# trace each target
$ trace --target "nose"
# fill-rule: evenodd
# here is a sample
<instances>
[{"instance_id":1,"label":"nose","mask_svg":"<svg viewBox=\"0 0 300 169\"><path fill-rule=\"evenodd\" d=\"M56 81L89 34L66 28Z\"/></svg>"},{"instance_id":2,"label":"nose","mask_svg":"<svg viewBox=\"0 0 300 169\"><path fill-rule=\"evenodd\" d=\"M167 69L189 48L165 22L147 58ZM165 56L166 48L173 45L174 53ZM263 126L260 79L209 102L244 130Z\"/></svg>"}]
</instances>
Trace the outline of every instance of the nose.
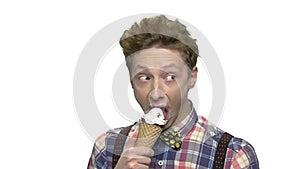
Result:
<instances>
[{"instance_id":1,"label":"nose","mask_svg":"<svg viewBox=\"0 0 300 169\"><path fill-rule=\"evenodd\" d=\"M156 102L164 99L165 95L165 94L162 90L158 89L153 89L150 93L149 95L150 103L152 102Z\"/></svg>"},{"instance_id":2,"label":"nose","mask_svg":"<svg viewBox=\"0 0 300 169\"><path fill-rule=\"evenodd\" d=\"M161 106L165 104L164 102L165 100L165 93L162 89L162 87L161 82L157 79L155 79L152 84L151 90L149 94L149 100L150 106Z\"/></svg>"}]
</instances>

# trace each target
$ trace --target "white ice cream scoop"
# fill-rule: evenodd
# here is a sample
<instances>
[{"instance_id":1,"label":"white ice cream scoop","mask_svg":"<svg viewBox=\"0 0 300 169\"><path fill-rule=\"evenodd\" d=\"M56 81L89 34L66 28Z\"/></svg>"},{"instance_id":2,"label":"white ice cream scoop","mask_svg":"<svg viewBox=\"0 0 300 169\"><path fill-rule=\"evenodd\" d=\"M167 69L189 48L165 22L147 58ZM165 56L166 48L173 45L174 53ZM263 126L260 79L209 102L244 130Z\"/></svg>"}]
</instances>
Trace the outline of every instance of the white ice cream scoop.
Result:
<instances>
[{"instance_id":1,"label":"white ice cream scoop","mask_svg":"<svg viewBox=\"0 0 300 169\"><path fill-rule=\"evenodd\" d=\"M166 124L166 120L164 120L164 116L163 111L159 108L152 108L148 113L144 114L144 116L143 117L146 123L151 124L164 125Z\"/></svg>"}]
</instances>

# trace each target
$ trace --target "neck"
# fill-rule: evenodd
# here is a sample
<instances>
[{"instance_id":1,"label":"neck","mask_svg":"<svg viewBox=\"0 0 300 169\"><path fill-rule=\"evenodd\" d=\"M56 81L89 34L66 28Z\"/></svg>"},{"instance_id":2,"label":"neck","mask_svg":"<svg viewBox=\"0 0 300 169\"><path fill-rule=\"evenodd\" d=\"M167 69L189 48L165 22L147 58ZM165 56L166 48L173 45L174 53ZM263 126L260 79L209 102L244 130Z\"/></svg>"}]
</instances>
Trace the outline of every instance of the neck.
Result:
<instances>
[{"instance_id":1,"label":"neck","mask_svg":"<svg viewBox=\"0 0 300 169\"><path fill-rule=\"evenodd\" d=\"M176 126L177 125L182 121L188 116L192 109L192 106L189 100L188 99L183 103L182 108L182 110L178 113L178 117L177 118L173 124L172 126Z\"/></svg>"}]
</instances>

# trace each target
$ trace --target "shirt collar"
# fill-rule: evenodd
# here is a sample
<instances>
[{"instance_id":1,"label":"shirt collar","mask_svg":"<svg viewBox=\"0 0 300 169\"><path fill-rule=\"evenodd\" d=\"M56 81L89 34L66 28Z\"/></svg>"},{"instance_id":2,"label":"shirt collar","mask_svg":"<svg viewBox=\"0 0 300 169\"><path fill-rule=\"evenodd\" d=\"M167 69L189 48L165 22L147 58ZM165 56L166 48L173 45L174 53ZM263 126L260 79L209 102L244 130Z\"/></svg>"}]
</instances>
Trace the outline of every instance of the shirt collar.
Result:
<instances>
[{"instance_id":1,"label":"shirt collar","mask_svg":"<svg viewBox=\"0 0 300 169\"><path fill-rule=\"evenodd\" d=\"M181 137L185 137L193 128L194 127L196 122L198 121L198 117L195 109L191 101L189 101L191 104L191 110L189 114L189 115L186 116L180 123L176 125L171 127L170 130L172 130L180 132L181 136Z\"/></svg>"}]
</instances>

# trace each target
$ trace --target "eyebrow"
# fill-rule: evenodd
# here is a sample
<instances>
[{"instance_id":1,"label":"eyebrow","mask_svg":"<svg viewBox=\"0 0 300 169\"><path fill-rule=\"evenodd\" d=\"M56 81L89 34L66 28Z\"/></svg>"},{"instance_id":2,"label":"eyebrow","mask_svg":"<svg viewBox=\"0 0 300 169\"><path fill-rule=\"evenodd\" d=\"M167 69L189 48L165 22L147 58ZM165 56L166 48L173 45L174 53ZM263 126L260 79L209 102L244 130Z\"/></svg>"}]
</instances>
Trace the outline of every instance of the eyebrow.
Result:
<instances>
[{"instance_id":1,"label":"eyebrow","mask_svg":"<svg viewBox=\"0 0 300 169\"><path fill-rule=\"evenodd\" d=\"M132 75L136 75L142 72L142 71L146 71L147 72L150 68L146 66L140 65L138 65L133 69L132 74ZM162 68L160 69L164 70L166 69L168 71L167 69L174 68L179 69L181 68L175 65L177 64L171 63L170 64L162 66ZM176 72L178 71L176 70L172 70Z\"/></svg>"}]
</instances>

